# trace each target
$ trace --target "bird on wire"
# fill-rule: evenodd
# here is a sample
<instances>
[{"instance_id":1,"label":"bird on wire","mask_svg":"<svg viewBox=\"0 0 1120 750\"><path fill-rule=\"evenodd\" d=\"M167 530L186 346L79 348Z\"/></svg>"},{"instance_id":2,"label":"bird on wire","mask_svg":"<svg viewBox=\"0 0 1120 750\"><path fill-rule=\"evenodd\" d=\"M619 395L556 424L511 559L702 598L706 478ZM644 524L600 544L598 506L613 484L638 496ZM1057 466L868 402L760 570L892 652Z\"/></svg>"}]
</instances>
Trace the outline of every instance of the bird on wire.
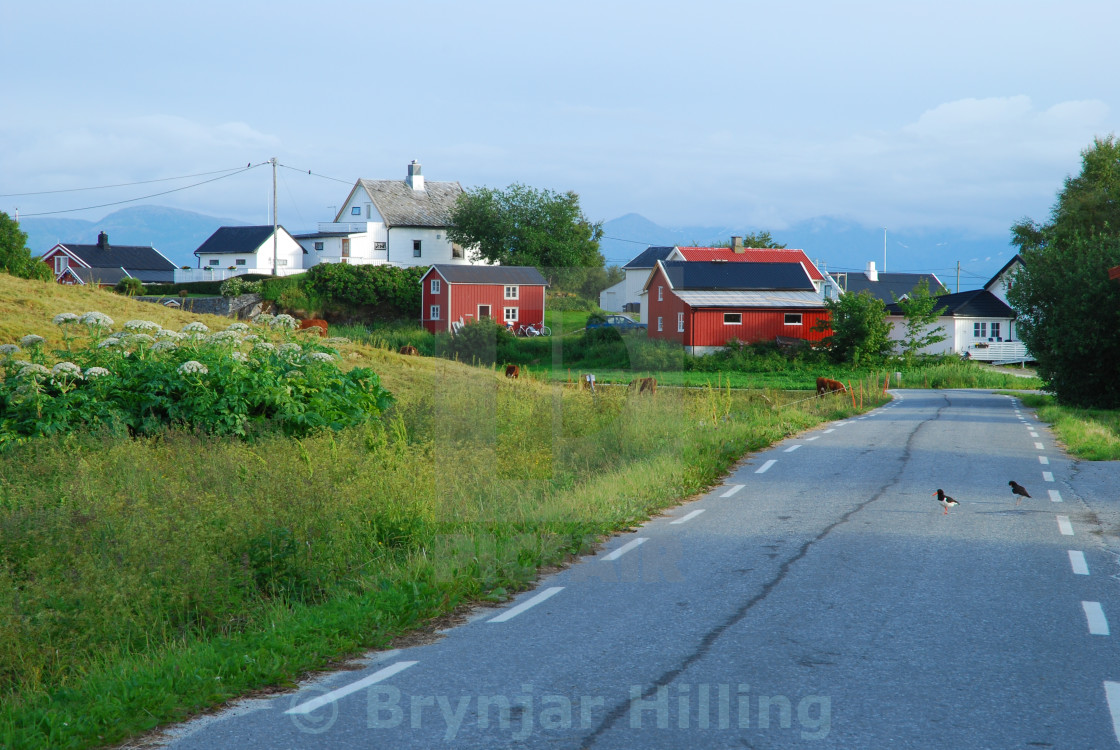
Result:
<instances>
[{"instance_id":1,"label":"bird on wire","mask_svg":"<svg viewBox=\"0 0 1120 750\"><path fill-rule=\"evenodd\" d=\"M1019 506L1024 497L1031 498L1030 494L1024 487L1013 480L1008 482L1012 492L1016 497L1016 506Z\"/></svg>"},{"instance_id":2,"label":"bird on wire","mask_svg":"<svg viewBox=\"0 0 1120 750\"><path fill-rule=\"evenodd\" d=\"M944 514L947 515L951 507L956 507L960 503L953 498L945 494L942 489L938 489L935 493L931 493L937 496L939 502L944 509Z\"/></svg>"}]
</instances>

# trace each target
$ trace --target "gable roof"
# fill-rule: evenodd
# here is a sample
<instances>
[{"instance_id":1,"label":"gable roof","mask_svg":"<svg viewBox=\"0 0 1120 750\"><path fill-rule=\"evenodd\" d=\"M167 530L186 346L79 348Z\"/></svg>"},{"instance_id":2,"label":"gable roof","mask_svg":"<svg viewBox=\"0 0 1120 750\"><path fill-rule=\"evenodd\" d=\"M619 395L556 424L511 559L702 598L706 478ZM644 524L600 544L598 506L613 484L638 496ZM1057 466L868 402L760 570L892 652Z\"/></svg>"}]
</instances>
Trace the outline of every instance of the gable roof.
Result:
<instances>
[{"instance_id":1,"label":"gable roof","mask_svg":"<svg viewBox=\"0 0 1120 750\"><path fill-rule=\"evenodd\" d=\"M501 266L446 264L435 264L421 277L421 282L432 273L437 273L449 283L474 284L491 284L536 285L547 286L547 281L536 267L526 266Z\"/></svg>"},{"instance_id":2,"label":"gable roof","mask_svg":"<svg viewBox=\"0 0 1120 750\"><path fill-rule=\"evenodd\" d=\"M652 269L658 260L665 260L675 248L671 246L649 246L646 250L624 265L622 269Z\"/></svg>"},{"instance_id":3,"label":"gable roof","mask_svg":"<svg viewBox=\"0 0 1120 750\"><path fill-rule=\"evenodd\" d=\"M937 298L935 309L940 316L978 318L1016 318L1016 312L996 296L986 289L980 289L943 295ZM896 302L886 305L887 315L902 315L901 311Z\"/></svg>"},{"instance_id":4,"label":"gable roof","mask_svg":"<svg viewBox=\"0 0 1120 750\"><path fill-rule=\"evenodd\" d=\"M825 277L806 255L803 250L780 248L746 248L740 253L728 247L676 247L677 252L687 261L715 260L735 262L786 263L793 262L802 263L811 278L815 281L824 281Z\"/></svg>"},{"instance_id":5,"label":"gable roof","mask_svg":"<svg viewBox=\"0 0 1120 750\"><path fill-rule=\"evenodd\" d=\"M261 226L220 227L193 253L197 256L203 255L232 254L254 254L261 245L271 238L273 231L273 225ZM282 224L277 231L287 233Z\"/></svg>"},{"instance_id":6,"label":"gable roof","mask_svg":"<svg viewBox=\"0 0 1120 750\"><path fill-rule=\"evenodd\" d=\"M948 291L935 274L911 273L878 273L878 281L871 281L864 272L849 272L846 276L845 292L856 294L865 291L888 304L894 301L892 294L899 298L910 293L923 279L928 280L930 292L935 294L940 291Z\"/></svg>"},{"instance_id":7,"label":"gable roof","mask_svg":"<svg viewBox=\"0 0 1120 750\"><path fill-rule=\"evenodd\" d=\"M451 213L458 198L464 191L458 182L447 182L425 181L423 190L415 190L404 180L375 180L359 179L354 189L363 188L388 226L429 227L446 227L451 225Z\"/></svg>"},{"instance_id":8,"label":"gable roof","mask_svg":"<svg viewBox=\"0 0 1120 750\"><path fill-rule=\"evenodd\" d=\"M60 243L46 252L42 258L60 249L80 261L80 263L91 268L118 269L122 267L132 270L173 271L178 267L153 247L145 246L111 245Z\"/></svg>"},{"instance_id":9,"label":"gable roof","mask_svg":"<svg viewBox=\"0 0 1120 750\"><path fill-rule=\"evenodd\" d=\"M774 290L815 292L815 288L805 268L799 263L764 263L748 262L731 263L716 261L657 261L658 267L662 269L673 291L767 291ZM652 272L646 283L646 288L654 276Z\"/></svg>"}]
</instances>

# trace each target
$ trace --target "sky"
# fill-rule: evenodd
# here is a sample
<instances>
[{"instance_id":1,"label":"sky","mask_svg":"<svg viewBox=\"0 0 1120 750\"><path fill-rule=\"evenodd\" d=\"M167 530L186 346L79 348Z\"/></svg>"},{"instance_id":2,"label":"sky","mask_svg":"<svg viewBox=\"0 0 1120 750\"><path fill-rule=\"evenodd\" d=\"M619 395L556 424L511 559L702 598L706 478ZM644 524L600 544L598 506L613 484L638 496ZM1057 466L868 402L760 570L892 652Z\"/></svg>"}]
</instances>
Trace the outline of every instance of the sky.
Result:
<instances>
[{"instance_id":1,"label":"sky","mask_svg":"<svg viewBox=\"0 0 1120 750\"><path fill-rule=\"evenodd\" d=\"M774 231L814 217L834 217L876 228L953 230L1006 241L1010 225L1024 217L1045 220L1065 177L1080 170L1080 153L1096 138L1120 131L1120 78L1116 74L1120 3L1110 0L764 2L496 2L295 2L246 0L167 3L8 2L0 15L0 212L94 220L129 205L164 205L252 223L268 223L273 179L267 160L277 158L280 223L303 229L331 219L356 179L404 179L409 161L420 161L426 179L500 188L515 183L579 194L584 213L595 222L635 212L662 226L727 225Z\"/></svg>"}]
</instances>

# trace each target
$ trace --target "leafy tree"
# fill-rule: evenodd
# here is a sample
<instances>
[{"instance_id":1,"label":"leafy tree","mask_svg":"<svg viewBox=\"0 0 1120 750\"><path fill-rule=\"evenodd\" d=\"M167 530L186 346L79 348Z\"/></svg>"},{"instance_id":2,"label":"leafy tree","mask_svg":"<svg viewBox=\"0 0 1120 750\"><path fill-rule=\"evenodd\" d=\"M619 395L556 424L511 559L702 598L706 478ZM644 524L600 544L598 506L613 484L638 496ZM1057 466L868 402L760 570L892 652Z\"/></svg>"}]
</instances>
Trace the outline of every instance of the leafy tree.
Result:
<instances>
[{"instance_id":1,"label":"leafy tree","mask_svg":"<svg viewBox=\"0 0 1120 750\"><path fill-rule=\"evenodd\" d=\"M907 365L912 365L915 358L925 348L944 341L947 337L942 328L936 325L940 316L938 310L938 294L931 294L928 279L922 279L908 295L901 299L894 298L904 318L905 335L902 341L902 353Z\"/></svg>"},{"instance_id":2,"label":"leafy tree","mask_svg":"<svg viewBox=\"0 0 1120 750\"><path fill-rule=\"evenodd\" d=\"M743 235L742 241L745 248L767 249L786 249L787 245L783 243L779 243L774 240L769 231L762 231ZM716 247L730 247L730 242L724 242Z\"/></svg>"},{"instance_id":3,"label":"leafy tree","mask_svg":"<svg viewBox=\"0 0 1120 750\"><path fill-rule=\"evenodd\" d=\"M890 325L886 320L885 304L866 290L856 294L843 294L837 299L824 300L830 314L830 321L818 321L813 330L832 332L822 342L836 362L846 362L854 365L865 364L883 359L892 349L892 343L889 338Z\"/></svg>"},{"instance_id":4,"label":"leafy tree","mask_svg":"<svg viewBox=\"0 0 1120 750\"><path fill-rule=\"evenodd\" d=\"M305 288L308 295L320 300L325 307L351 311L362 309L386 316L417 319L422 301L420 279L429 269L425 266L406 268L384 265L316 264L303 275Z\"/></svg>"},{"instance_id":5,"label":"leafy tree","mask_svg":"<svg viewBox=\"0 0 1120 750\"><path fill-rule=\"evenodd\" d=\"M1120 340L1115 332L1120 328L1120 284L1108 278L1108 268L1120 265L1120 142L1111 136L1095 139L1093 145L1082 152L1082 171L1077 177L1068 177L1051 212L1050 221L1042 225L1025 219L1012 227L1012 243L1019 246L1024 265L1014 277L1007 295L1018 315L1015 328L1038 364L1039 375L1047 382L1059 401L1077 407L1120 408Z\"/></svg>"},{"instance_id":6,"label":"leafy tree","mask_svg":"<svg viewBox=\"0 0 1120 750\"><path fill-rule=\"evenodd\" d=\"M51 269L44 263L32 257L31 251L26 247L28 235L21 230L18 223L5 212L0 212L0 270L15 276L28 279L52 280Z\"/></svg>"},{"instance_id":7,"label":"leafy tree","mask_svg":"<svg viewBox=\"0 0 1120 750\"><path fill-rule=\"evenodd\" d=\"M552 270L579 266L602 267L605 261L599 250L599 241L602 236L602 222L591 223L580 210L578 194L572 192L560 193L532 188L516 183L503 190L487 188L470 189L460 196L452 212L452 227L448 232L449 239L465 246L476 247L483 259L507 265L536 266L553 281L557 274Z\"/></svg>"}]
</instances>

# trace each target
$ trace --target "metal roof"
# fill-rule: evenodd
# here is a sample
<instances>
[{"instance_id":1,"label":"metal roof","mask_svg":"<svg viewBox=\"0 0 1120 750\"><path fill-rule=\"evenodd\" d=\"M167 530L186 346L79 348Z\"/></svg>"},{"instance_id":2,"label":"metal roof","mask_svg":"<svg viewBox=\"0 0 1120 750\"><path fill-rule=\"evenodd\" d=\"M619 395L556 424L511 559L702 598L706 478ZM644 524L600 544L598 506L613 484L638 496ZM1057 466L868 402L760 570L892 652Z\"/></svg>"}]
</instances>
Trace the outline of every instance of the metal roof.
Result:
<instances>
[{"instance_id":1,"label":"metal roof","mask_svg":"<svg viewBox=\"0 0 1120 750\"><path fill-rule=\"evenodd\" d=\"M803 250L782 248L743 248L742 252L738 252L728 247L677 247L677 251L688 261L714 260L722 260L730 262L798 262L804 265L811 278L815 281L824 281L824 276L806 255Z\"/></svg>"},{"instance_id":2,"label":"metal roof","mask_svg":"<svg viewBox=\"0 0 1120 750\"><path fill-rule=\"evenodd\" d=\"M818 293L806 291L675 291L676 296L691 307L740 307L763 308L823 308L822 298Z\"/></svg>"},{"instance_id":3,"label":"metal roof","mask_svg":"<svg viewBox=\"0 0 1120 750\"><path fill-rule=\"evenodd\" d=\"M665 260L674 249L672 246L649 246L646 250L630 261L623 266L624 269L640 269L653 268L658 260Z\"/></svg>"},{"instance_id":4,"label":"metal roof","mask_svg":"<svg viewBox=\"0 0 1120 750\"><path fill-rule=\"evenodd\" d=\"M848 272L844 286L844 292L857 294L864 291L888 304L893 302L895 297L899 298L910 293L924 279L928 280L930 292L949 291L934 274L906 273L878 273L878 281L870 281L864 272Z\"/></svg>"},{"instance_id":5,"label":"metal roof","mask_svg":"<svg viewBox=\"0 0 1120 750\"><path fill-rule=\"evenodd\" d=\"M252 254L272 236L273 228L272 224L263 226L221 227L212 234L193 254L197 255L232 254ZM277 231L287 232L281 225Z\"/></svg>"},{"instance_id":6,"label":"metal roof","mask_svg":"<svg viewBox=\"0 0 1120 750\"><path fill-rule=\"evenodd\" d=\"M658 261L675 293L685 290L696 291L734 290L739 291L802 291L815 292L815 288L806 270L801 263L773 263L701 261Z\"/></svg>"},{"instance_id":7,"label":"metal roof","mask_svg":"<svg viewBox=\"0 0 1120 750\"><path fill-rule=\"evenodd\" d=\"M122 267L132 270L172 271L177 268L175 264L151 246L117 246L110 243L104 248L98 245L59 243L56 247L60 246L92 268L111 268L118 269Z\"/></svg>"},{"instance_id":8,"label":"metal roof","mask_svg":"<svg viewBox=\"0 0 1120 750\"><path fill-rule=\"evenodd\" d=\"M458 198L464 191L458 182L446 182L424 181L424 190L414 190L405 180L373 180L361 179L357 182L367 193L387 226L434 227L451 227L451 213Z\"/></svg>"},{"instance_id":9,"label":"metal roof","mask_svg":"<svg viewBox=\"0 0 1120 750\"><path fill-rule=\"evenodd\" d=\"M943 295L937 299L936 310L940 316L977 318L1015 318L1016 314L1013 309L989 291L985 289ZM886 309L889 315L902 315L901 311L896 303L886 305Z\"/></svg>"},{"instance_id":10,"label":"metal roof","mask_svg":"<svg viewBox=\"0 0 1120 750\"><path fill-rule=\"evenodd\" d=\"M445 264L435 264L424 276L426 277L433 272L437 273L450 283L471 284L491 284L536 285L547 286L547 281L536 267L526 266L501 266Z\"/></svg>"}]
</instances>

